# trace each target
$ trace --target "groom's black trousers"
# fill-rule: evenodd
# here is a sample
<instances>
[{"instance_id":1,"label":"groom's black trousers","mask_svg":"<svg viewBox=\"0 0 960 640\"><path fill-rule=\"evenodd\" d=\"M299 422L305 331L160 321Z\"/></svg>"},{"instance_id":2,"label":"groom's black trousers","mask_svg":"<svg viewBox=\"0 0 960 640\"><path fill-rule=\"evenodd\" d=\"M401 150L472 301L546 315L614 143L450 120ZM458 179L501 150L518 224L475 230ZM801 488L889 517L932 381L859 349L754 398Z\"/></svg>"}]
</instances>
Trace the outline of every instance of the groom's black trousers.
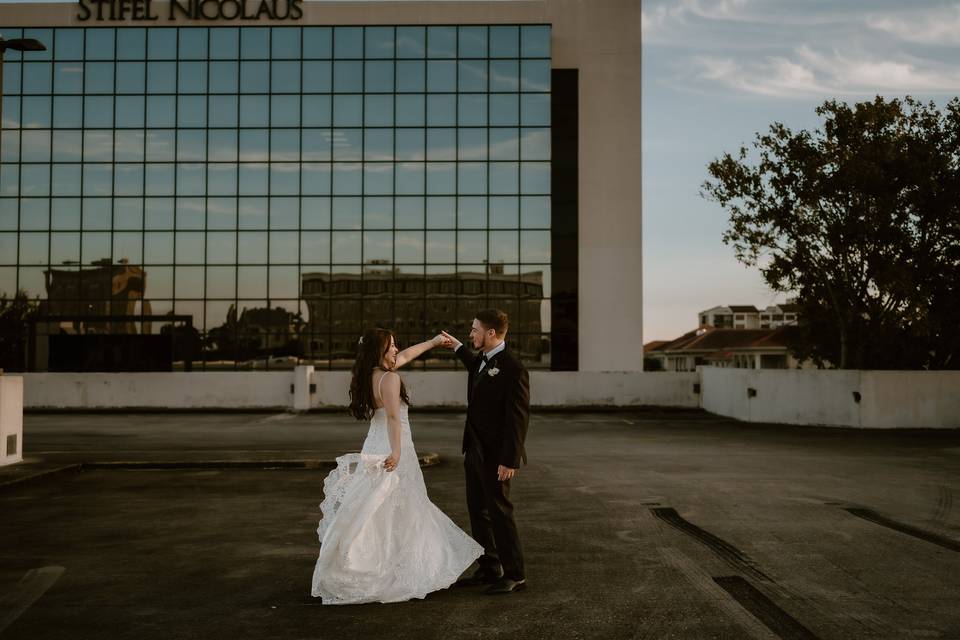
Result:
<instances>
[{"instance_id":1,"label":"groom's black trousers","mask_svg":"<svg viewBox=\"0 0 960 640\"><path fill-rule=\"evenodd\" d=\"M466 482L466 494L472 537L484 547L485 553L478 560L481 569L492 572L502 565L505 577L518 580L525 578L521 545L513 516L513 506L510 500L510 480L500 482L497 478L498 464L485 462L482 455L472 447L468 447L464 459Z\"/></svg>"}]
</instances>

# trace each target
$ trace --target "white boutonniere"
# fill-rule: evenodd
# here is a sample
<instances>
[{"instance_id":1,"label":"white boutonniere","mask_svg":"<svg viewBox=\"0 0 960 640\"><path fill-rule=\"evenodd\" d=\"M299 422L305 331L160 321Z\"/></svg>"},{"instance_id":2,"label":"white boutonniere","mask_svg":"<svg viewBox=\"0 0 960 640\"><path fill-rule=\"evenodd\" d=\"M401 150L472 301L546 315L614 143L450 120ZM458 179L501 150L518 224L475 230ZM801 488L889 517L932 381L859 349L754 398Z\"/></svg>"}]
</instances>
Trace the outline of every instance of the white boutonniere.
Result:
<instances>
[{"instance_id":1,"label":"white boutonniere","mask_svg":"<svg viewBox=\"0 0 960 640\"><path fill-rule=\"evenodd\" d=\"M488 368L487 372L490 377L493 377L499 374L500 370L496 367L493 367L489 369Z\"/></svg>"}]
</instances>

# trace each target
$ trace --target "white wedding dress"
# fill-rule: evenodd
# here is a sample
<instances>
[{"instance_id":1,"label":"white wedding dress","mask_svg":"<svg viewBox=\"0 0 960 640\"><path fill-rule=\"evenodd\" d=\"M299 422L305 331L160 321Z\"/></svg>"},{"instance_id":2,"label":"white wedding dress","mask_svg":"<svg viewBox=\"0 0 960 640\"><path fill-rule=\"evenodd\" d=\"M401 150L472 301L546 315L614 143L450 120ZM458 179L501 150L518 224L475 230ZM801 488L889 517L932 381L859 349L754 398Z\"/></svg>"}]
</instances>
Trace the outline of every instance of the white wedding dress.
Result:
<instances>
[{"instance_id":1,"label":"white wedding dress","mask_svg":"<svg viewBox=\"0 0 960 640\"><path fill-rule=\"evenodd\" d=\"M400 462L393 472L385 471L383 463L390 453L386 410L381 407L374 414L361 452L337 457L337 466L324 480L324 498L320 506L322 514L317 531L321 545L312 580L312 596L322 598L322 604L389 603L424 597L430 592L449 587L483 552L483 548L457 526L429 500L411 435L407 405L402 402L401 417L402 425Z\"/></svg>"}]
</instances>

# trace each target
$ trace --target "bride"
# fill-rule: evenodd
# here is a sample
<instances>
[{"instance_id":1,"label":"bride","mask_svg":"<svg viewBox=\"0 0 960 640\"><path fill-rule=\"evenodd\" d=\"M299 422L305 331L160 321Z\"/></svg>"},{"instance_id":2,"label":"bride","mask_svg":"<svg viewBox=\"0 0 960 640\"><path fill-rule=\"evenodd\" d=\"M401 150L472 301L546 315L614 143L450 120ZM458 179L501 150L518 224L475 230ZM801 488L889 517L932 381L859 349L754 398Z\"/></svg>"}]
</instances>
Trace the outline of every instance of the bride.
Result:
<instances>
[{"instance_id":1,"label":"bride","mask_svg":"<svg viewBox=\"0 0 960 640\"><path fill-rule=\"evenodd\" d=\"M406 601L449 586L483 553L483 548L454 524L444 513L429 501L413 443L408 418L409 399L405 387L396 370L435 346L445 345L448 339L441 335L398 352L392 331L372 328L364 333L352 371L350 412L358 419L370 419L370 426L360 454L346 454L337 459L337 467L324 480L324 499L320 505L321 519L317 530L321 545L312 580L312 596L322 598L322 605Z\"/></svg>"}]
</instances>

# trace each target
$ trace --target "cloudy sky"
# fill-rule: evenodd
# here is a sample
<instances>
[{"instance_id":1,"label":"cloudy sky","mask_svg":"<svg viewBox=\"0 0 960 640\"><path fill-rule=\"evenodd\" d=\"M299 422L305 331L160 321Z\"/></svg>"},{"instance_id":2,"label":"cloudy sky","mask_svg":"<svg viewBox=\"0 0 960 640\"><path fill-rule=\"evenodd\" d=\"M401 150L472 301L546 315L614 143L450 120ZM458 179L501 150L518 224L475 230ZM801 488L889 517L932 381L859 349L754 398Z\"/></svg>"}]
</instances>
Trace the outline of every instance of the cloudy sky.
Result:
<instances>
[{"instance_id":1,"label":"cloudy sky","mask_svg":"<svg viewBox=\"0 0 960 640\"><path fill-rule=\"evenodd\" d=\"M734 151L777 120L795 129L817 127L820 122L813 109L829 97L851 102L868 100L879 94L889 97L910 95L942 105L960 90L960 2L869 0L643 0L644 341L673 338L697 326L697 311L721 304L753 304L761 307L784 298L769 291L756 271L741 266L720 239L728 221L724 210L698 196L708 162L727 151Z\"/></svg>"}]
</instances>

